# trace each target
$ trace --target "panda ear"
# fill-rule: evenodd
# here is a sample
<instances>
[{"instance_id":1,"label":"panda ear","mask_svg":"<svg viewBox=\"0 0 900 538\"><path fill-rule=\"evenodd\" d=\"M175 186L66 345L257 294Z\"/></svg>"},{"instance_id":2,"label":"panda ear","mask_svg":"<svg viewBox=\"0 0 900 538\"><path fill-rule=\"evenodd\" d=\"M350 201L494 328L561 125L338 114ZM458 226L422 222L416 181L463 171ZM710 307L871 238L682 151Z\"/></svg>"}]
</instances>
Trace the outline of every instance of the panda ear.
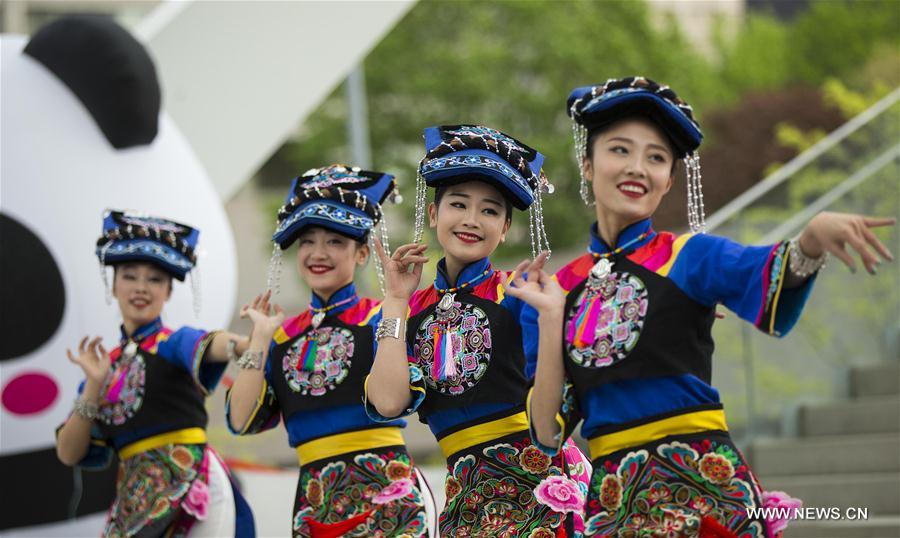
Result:
<instances>
[{"instance_id":1,"label":"panda ear","mask_svg":"<svg viewBox=\"0 0 900 538\"><path fill-rule=\"evenodd\" d=\"M154 64L144 47L124 29L109 17L93 15L78 15L61 18L37 30L23 51L42 64L57 76L83 103L111 145L117 149L149 144L157 136L161 94Z\"/></svg>"}]
</instances>

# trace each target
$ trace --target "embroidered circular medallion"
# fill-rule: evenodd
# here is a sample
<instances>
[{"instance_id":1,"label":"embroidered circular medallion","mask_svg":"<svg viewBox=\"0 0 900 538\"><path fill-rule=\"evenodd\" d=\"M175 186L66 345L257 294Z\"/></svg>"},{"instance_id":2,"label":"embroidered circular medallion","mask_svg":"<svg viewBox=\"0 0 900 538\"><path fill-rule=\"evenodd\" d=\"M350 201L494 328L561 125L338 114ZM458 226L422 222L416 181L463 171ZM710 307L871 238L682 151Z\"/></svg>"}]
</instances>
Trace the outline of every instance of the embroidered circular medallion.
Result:
<instances>
[{"instance_id":1,"label":"embroidered circular medallion","mask_svg":"<svg viewBox=\"0 0 900 538\"><path fill-rule=\"evenodd\" d=\"M284 355L282 366L284 375L288 385L292 390L303 395L321 396L334 389L347 378L352 364L351 360L354 352L354 337L351 331L345 328L323 327L314 331L304 334L293 343Z\"/></svg>"},{"instance_id":2,"label":"embroidered circular medallion","mask_svg":"<svg viewBox=\"0 0 900 538\"><path fill-rule=\"evenodd\" d=\"M577 365L592 368L608 367L624 359L634 348L640 336L649 302L647 289L642 281L636 276L626 272L612 272L598 287L596 291L590 290L587 285L567 314L566 345L569 356Z\"/></svg>"},{"instance_id":3,"label":"embroidered circular medallion","mask_svg":"<svg viewBox=\"0 0 900 538\"><path fill-rule=\"evenodd\" d=\"M98 411L98 420L108 425L118 426L123 424L138 412L142 404L145 390L146 374L146 366L145 359L141 354L137 354L130 361L122 357L113 364L102 391L101 401Z\"/></svg>"},{"instance_id":4,"label":"embroidered circular medallion","mask_svg":"<svg viewBox=\"0 0 900 538\"><path fill-rule=\"evenodd\" d=\"M413 355L418 358L418 365L423 370L425 382L427 386L443 394L458 395L475 386L488 369L492 347L490 325L486 313L479 307L454 301L449 309L444 312L436 311L424 319L417 329ZM435 338L436 332L443 352L438 353L439 357L437 368L435 368ZM442 380L440 371L444 372Z\"/></svg>"}]
</instances>

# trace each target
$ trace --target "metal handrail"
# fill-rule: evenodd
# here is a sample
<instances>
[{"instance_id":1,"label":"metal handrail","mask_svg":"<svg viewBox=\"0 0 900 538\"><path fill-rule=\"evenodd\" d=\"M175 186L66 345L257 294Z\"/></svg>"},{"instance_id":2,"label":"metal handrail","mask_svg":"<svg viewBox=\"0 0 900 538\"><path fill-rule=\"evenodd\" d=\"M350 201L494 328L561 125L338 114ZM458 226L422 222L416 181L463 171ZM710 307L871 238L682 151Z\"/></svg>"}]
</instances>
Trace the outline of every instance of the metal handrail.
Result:
<instances>
[{"instance_id":1,"label":"metal handrail","mask_svg":"<svg viewBox=\"0 0 900 538\"><path fill-rule=\"evenodd\" d=\"M711 231L724 223L755 201L788 179L799 170L879 115L900 100L900 88L897 88L868 109L850 120L780 168L725 205L708 218L706 222L706 231Z\"/></svg>"},{"instance_id":2,"label":"metal handrail","mask_svg":"<svg viewBox=\"0 0 900 538\"><path fill-rule=\"evenodd\" d=\"M894 160L900 158L900 145L896 145L887 150L874 159L802 210L768 233L756 243L760 245L767 245L783 239L789 234L802 226L816 214L824 210L845 194L868 179Z\"/></svg>"}]
</instances>

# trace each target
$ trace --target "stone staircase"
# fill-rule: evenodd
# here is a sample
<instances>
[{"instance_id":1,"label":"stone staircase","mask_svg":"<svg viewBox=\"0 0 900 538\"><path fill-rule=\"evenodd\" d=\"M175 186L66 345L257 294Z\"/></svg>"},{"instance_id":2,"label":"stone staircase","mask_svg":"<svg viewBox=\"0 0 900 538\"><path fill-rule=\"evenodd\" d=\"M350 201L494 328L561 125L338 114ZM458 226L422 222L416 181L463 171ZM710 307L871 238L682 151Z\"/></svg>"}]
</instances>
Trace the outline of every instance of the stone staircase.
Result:
<instances>
[{"instance_id":1,"label":"stone staircase","mask_svg":"<svg viewBox=\"0 0 900 538\"><path fill-rule=\"evenodd\" d=\"M864 520L842 520L792 521L785 533L785 538L846 538L863 537L900 538L900 362L894 362L854 368L849 373L848 399L840 401L802 405L797 412L796 437L758 440L751 443L749 453L752 465L765 489L784 491L803 500L806 507L830 508L839 507L843 516L847 507L868 509L868 518Z\"/></svg>"}]
</instances>

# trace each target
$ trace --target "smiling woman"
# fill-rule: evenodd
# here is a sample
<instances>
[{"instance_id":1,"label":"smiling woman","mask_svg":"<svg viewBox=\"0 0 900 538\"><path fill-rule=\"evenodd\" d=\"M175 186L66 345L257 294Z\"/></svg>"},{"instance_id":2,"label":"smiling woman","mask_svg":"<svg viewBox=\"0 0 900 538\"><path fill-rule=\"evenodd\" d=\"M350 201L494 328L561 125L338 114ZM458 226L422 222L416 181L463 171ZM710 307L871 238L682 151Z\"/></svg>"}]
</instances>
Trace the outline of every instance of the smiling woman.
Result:
<instances>
[{"instance_id":1,"label":"smiling woman","mask_svg":"<svg viewBox=\"0 0 900 538\"><path fill-rule=\"evenodd\" d=\"M888 260L893 257L868 228L893 224L894 220L825 213L816 216L797 238L767 246L747 247L724 238L705 234L699 159L695 153L703 138L691 108L669 88L642 77L632 77L574 89L566 106L575 124L576 155L582 168L582 199L595 206L596 222L591 226L588 252L563 267L553 278L543 272L543 259L531 263L527 278L517 278L507 293L529 303L522 320L525 332L538 332L537 373L528 406L533 441L548 455L555 455L580 421L590 447L593 470L586 506L586 535L617 535L635 528L653 534L678 529L678 536L777 537L783 528L751 511L778 497L765 493L729 434L718 391L711 384L713 342L711 332L716 306L721 303L766 333L781 337L795 325L828 251L854 267L843 245L852 244L870 272L878 262L872 248ZM653 230L651 218L673 183L674 163L682 159L687 167L688 215L691 233L678 236Z\"/></svg>"},{"instance_id":2,"label":"smiling woman","mask_svg":"<svg viewBox=\"0 0 900 538\"><path fill-rule=\"evenodd\" d=\"M221 461L207 443L205 397L215 389L229 359L229 346L243 351L248 339L222 331L208 332L188 327L174 331L162 325L162 310L172 293L172 279L183 281L196 264L194 253L200 231L167 219L110 210L104 217L103 232L96 249L105 281L107 265L115 269L111 293L117 301L122 319L120 344L108 352L98 338L83 337L75 354L67 350L69 360L80 367L85 375L72 413L57 433L57 455L64 464L92 468L107 466L116 450L120 463L115 499L104 532L104 536L156 536L166 534L182 535L193 529L198 534L252 536L256 533L249 507L233 486ZM134 487L144 487L143 495L135 495Z\"/></svg>"},{"instance_id":3,"label":"smiling woman","mask_svg":"<svg viewBox=\"0 0 900 538\"><path fill-rule=\"evenodd\" d=\"M386 293L375 363L367 380L366 409L373 420L385 422L417 412L434 434L447 461L446 504L439 519L440 536L580 536L581 529L580 509L586 488L587 462L574 444L552 459L539 451L529 439L523 405L534 364L526 364L523 349L536 341L522 331L518 318L524 303L505 295L504 288L513 275L493 269L489 257L505 239L511 222L511 206L520 209L540 208L541 192L551 190L541 170L543 155L505 134L483 126L459 125L425 129L426 157L422 160L416 211L420 233L426 212L445 256L437 264L437 275L430 287L417 291L427 246L419 244L402 245L391 257L376 244L385 269ZM530 214L534 243L546 243L538 210ZM425 185L437 188L434 202L425 207Z\"/></svg>"},{"instance_id":4,"label":"smiling woman","mask_svg":"<svg viewBox=\"0 0 900 538\"><path fill-rule=\"evenodd\" d=\"M384 224L381 203L397 198L393 175L334 165L309 171L294 180L283 207L278 211L278 225L273 237L277 257L297 242L297 272L313 293L309 308L286 321L280 307L269 308L270 290L243 308L240 316L250 318L254 324L249 350L239 363L242 368L227 396L226 413L229 429L237 435L255 434L276 426L283 417L290 445L296 449L300 470L292 517L293 536L433 536L433 500L421 474L414 466L400 432L406 421L396 420L383 424L369 419L359 402L364 392L363 381L372 364L376 346L375 329L381 317L381 301L357 295L354 282L355 270L364 264L371 250L366 241Z\"/></svg>"}]
</instances>

